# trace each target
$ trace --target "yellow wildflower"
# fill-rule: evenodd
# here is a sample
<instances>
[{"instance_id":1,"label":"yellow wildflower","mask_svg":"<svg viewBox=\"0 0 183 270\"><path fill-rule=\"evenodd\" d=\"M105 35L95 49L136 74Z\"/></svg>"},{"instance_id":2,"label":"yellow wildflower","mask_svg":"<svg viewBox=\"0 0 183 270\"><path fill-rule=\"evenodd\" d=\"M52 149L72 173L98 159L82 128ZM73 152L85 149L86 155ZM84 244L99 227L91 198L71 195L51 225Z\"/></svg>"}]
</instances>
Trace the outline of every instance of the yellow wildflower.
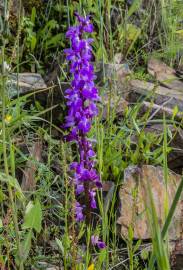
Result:
<instances>
[{"instance_id":1,"label":"yellow wildflower","mask_svg":"<svg viewBox=\"0 0 183 270\"><path fill-rule=\"evenodd\" d=\"M94 270L94 264L93 263L86 269L89 270Z\"/></svg>"},{"instance_id":2,"label":"yellow wildflower","mask_svg":"<svg viewBox=\"0 0 183 270\"><path fill-rule=\"evenodd\" d=\"M5 116L5 121L8 125L11 121L12 119L12 116L8 114Z\"/></svg>"}]
</instances>

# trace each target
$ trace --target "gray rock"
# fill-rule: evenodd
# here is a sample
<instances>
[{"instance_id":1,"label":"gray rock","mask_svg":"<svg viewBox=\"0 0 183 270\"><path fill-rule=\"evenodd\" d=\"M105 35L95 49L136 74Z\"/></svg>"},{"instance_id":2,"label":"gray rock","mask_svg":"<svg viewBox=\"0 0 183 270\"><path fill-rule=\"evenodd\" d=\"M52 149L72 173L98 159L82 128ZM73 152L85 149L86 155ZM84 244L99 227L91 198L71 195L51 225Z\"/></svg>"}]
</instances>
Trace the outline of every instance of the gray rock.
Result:
<instances>
[{"instance_id":1,"label":"gray rock","mask_svg":"<svg viewBox=\"0 0 183 270\"><path fill-rule=\"evenodd\" d=\"M10 74L7 80L7 86L9 98L13 98L17 96L19 92L20 95L29 93L35 91L48 88L44 81L41 75L40 74L32 73L21 73L17 74Z\"/></svg>"},{"instance_id":2,"label":"gray rock","mask_svg":"<svg viewBox=\"0 0 183 270\"><path fill-rule=\"evenodd\" d=\"M176 71L172 68L167 65L163 62L157 59L151 58L148 62L148 71L151 75L155 77L157 81L158 81L163 85L168 88L173 89L179 91L183 93L183 83L181 79L181 78L176 75Z\"/></svg>"},{"instance_id":3,"label":"gray rock","mask_svg":"<svg viewBox=\"0 0 183 270\"><path fill-rule=\"evenodd\" d=\"M104 81L106 84L106 81L109 87L112 82L112 88L113 92L120 93L122 92L122 89L126 89L126 82L128 81L128 77L131 73L130 69L127 63L122 64L110 63L104 64L106 63L97 63L96 66L97 83L99 83L99 85L103 85ZM117 59L114 60L117 61Z\"/></svg>"},{"instance_id":4,"label":"gray rock","mask_svg":"<svg viewBox=\"0 0 183 270\"><path fill-rule=\"evenodd\" d=\"M129 93L128 98L130 102L136 102L140 96L143 96L147 98L147 100L153 100L155 104L160 105L161 105L166 102L166 107L172 109L176 106L178 107L179 111L183 112L183 92L178 91L178 90L156 85L156 84L139 80L132 80L129 82L129 86L130 90Z\"/></svg>"}]
</instances>

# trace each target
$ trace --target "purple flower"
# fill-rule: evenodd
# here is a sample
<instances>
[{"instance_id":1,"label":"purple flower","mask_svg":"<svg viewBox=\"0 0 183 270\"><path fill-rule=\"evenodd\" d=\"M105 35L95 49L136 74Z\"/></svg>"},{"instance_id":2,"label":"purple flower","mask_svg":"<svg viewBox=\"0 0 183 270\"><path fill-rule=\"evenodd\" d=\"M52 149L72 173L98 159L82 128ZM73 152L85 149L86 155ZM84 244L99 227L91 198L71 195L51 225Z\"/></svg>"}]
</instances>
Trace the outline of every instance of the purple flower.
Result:
<instances>
[{"instance_id":1,"label":"purple flower","mask_svg":"<svg viewBox=\"0 0 183 270\"><path fill-rule=\"evenodd\" d=\"M107 247L106 246L105 242L101 241L98 241L97 245L99 249L103 249Z\"/></svg>"},{"instance_id":2,"label":"purple flower","mask_svg":"<svg viewBox=\"0 0 183 270\"><path fill-rule=\"evenodd\" d=\"M83 191L84 193L84 185L83 184L78 182L76 186L76 194L78 195L82 193Z\"/></svg>"},{"instance_id":3,"label":"purple flower","mask_svg":"<svg viewBox=\"0 0 183 270\"><path fill-rule=\"evenodd\" d=\"M99 236L95 235L92 235L91 237L91 241L92 245L96 246L100 249L104 249L106 246L106 244L102 241L99 240Z\"/></svg>"},{"instance_id":4,"label":"purple flower","mask_svg":"<svg viewBox=\"0 0 183 270\"><path fill-rule=\"evenodd\" d=\"M85 116L82 116L78 124L78 129L80 130L84 133L88 133L89 132L91 127L91 123L89 119Z\"/></svg>"},{"instance_id":5,"label":"purple flower","mask_svg":"<svg viewBox=\"0 0 183 270\"><path fill-rule=\"evenodd\" d=\"M83 207L81 206L79 202L76 202L75 210L76 216L76 221L83 221L84 220L84 216L82 210L83 212Z\"/></svg>"},{"instance_id":6,"label":"purple flower","mask_svg":"<svg viewBox=\"0 0 183 270\"><path fill-rule=\"evenodd\" d=\"M90 202L91 208L95 209L96 207L97 209L96 202L95 198L96 192L92 190L93 191L89 191L90 197Z\"/></svg>"},{"instance_id":7,"label":"purple flower","mask_svg":"<svg viewBox=\"0 0 183 270\"><path fill-rule=\"evenodd\" d=\"M72 38L79 35L80 34L80 30L79 26L71 26L67 32L66 35L67 38Z\"/></svg>"},{"instance_id":8,"label":"purple flower","mask_svg":"<svg viewBox=\"0 0 183 270\"><path fill-rule=\"evenodd\" d=\"M87 153L87 156L90 157L94 157L96 155L94 151L92 150L94 149L89 149Z\"/></svg>"},{"instance_id":9,"label":"purple flower","mask_svg":"<svg viewBox=\"0 0 183 270\"><path fill-rule=\"evenodd\" d=\"M93 26L90 21L90 16L86 16L86 18L82 17L76 12L75 11L75 15L80 23L80 27L83 28L83 31L86 32L90 33L93 32Z\"/></svg>"}]
</instances>

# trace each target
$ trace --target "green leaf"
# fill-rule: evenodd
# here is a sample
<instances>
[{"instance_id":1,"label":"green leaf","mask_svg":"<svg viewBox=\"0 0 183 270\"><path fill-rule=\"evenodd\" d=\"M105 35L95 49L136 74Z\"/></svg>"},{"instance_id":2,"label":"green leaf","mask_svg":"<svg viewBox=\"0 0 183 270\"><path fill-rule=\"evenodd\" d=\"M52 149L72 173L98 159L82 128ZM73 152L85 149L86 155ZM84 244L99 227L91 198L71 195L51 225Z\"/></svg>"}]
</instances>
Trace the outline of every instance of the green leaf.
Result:
<instances>
[{"instance_id":1,"label":"green leaf","mask_svg":"<svg viewBox=\"0 0 183 270\"><path fill-rule=\"evenodd\" d=\"M133 240L134 236L134 233L132 227L130 226L128 230L128 236L129 240Z\"/></svg>"},{"instance_id":2,"label":"green leaf","mask_svg":"<svg viewBox=\"0 0 183 270\"><path fill-rule=\"evenodd\" d=\"M25 215L24 224L23 222L22 228L25 229L33 229L38 233L40 233L42 226L41 227L42 219L42 212L40 203L37 199L35 202L35 205L31 200L28 204L26 208Z\"/></svg>"},{"instance_id":3,"label":"green leaf","mask_svg":"<svg viewBox=\"0 0 183 270\"><path fill-rule=\"evenodd\" d=\"M134 253L136 253L136 252L139 248L141 244L142 241L140 240L139 239L135 245L134 249L133 250Z\"/></svg>"},{"instance_id":4,"label":"green leaf","mask_svg":"<svg viewBox=\"0 0 183 270\"><path fill-rule=\"evenodd\" d=\"M36 8L34 7L32 8L31 17L31 21L34 25L35 24L36 12Z\"/></svg>"},{"instance_id":5,"label":"green leaf","mask_svg":"<svg viewBox=\"0 0 183 270\"><path fill-rule=\"evenodd\" d=\"M33 234L31 229L27 234L26 233L25 239L21 244L21 248L23 256L22 254L23 259L22 257L23 261L25 261L27 259L31 248L31 242Z\"/></svg>"},{"instance_id":6,"label":"green leaf","mask_svg":"<svg viewBox=\"0 0 183 270\"><path fill-rule=\"evenodd\" d=\"M46 48L51 48L55 46L59 43L60 43L63 38L63 34L61 33L58 34L52 37L47 41L46 42Z\"/></svg>"},{"instance_id":7,"label":"green leaf","mask_svg":"<svg viewBox=\"0 0 183 270\"><path fill-rule=\"evenodd\" d=\"M173 112L172 119L174 119L177 114L178 114L179 110L177 105L173 108Z\"/></svg>"},{"instance_id":8,"label":"green leaf","mask_svg":"<svg viewBox=\"0 0 183 270\"><path fill-rule=\"evenodd\" d=\"M0 172L0 181L8 184L13 188L15 188L17 192L17 196L21 199L24 200L24 198L25 198L20 186L16 178L13 177L9 175L8 176L4 173Z\"/></svg>"},{"instance_id":9,"label":"green leaf","mask_svg":"<svg viewBox=\"0 0 183 270\"><path fill-rule=\"evenodd\" d=\"M140 0L134 0L132 5L131 6L128 11L127 18L127 19L131 17L133 13L137 12L139 9L142 1Z\"/></svg>"},{"instance_id":10,"label":"green leaf","mask_svg":"<svg viewBox=\"0 0 183 270\"><path fill-rule=\"evenodd\" d=\"M85 234L86 228L85 229L85 224L83 224L85 223L81 224L81 228L80 228L78 236L78 240L80 240L83 236Z\"/></svg>"},{"instance_id":11,"label":"green leaf","mask_svg":"<svg viewBox=\"0 0 183 270\"><path fill-rule=\"evenodd\" d=\"M56 237L56 242L59 248L62 253L63 257L64 255L64 247L62 243L62 241L57 238Z\"/></svg>"},{"instance_id":12,"label":"green leaf","mask_svg":"<svg viewBox=\"0 0 183 270\"><path fill-rule=\"evenodd\" d=\"M149 255L149 251L146 249L144 249L142 250L140 255L143 260L147 260Z\"/></svg>"},{"instance_id":13,"label":"green leaf","mask_svg":"<svg viewBox=\"0 0 183 270\"><path fill-rule=\"evenodd\" d=\"M36 36L33 35L31 39L31 51L33 52L36 46L37 41Z\"/></svg>"},{"instance_id":14,"label":"green leaf","mask_svg":"<svg viewBox=\"0 0 183 270\"><path fill-rule=\"evenodd\" d=\"M132 121L136 130L138 133L139 134L140 134L140 130L137 123L134 118L135 117L132 117Z\"/></svg>"}]
</instances>

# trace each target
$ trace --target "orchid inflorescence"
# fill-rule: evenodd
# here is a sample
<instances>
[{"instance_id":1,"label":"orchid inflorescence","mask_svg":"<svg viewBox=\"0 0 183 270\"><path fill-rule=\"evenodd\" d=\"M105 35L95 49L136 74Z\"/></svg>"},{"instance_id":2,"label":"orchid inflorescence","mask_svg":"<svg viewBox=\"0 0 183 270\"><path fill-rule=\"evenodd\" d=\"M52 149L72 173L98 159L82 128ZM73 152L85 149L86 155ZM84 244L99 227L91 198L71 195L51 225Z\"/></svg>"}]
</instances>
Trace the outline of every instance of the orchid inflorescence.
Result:
<instances>
[{"instance_id":1,"label":"orchid inflorescence","mask_svg":"<svg viewBox=\"0 0 183 270\"><path fill-rule=\"evenodd\" d=\"M75 211L76 221L81 221L85 219L85 214L92 209L96 209L96 201L95 199L96 193L95 189L103 187L102 186L99 175L94 167L95 165L95 153L92 147L92 141L88 138L87 133L91 130L92 119L98 114L98 110L96 104L100 99L97 89L94 82L95 78L93 65L90 62L92 58L92 49L91 44L93 40L90 38L85 38L84 34L93 32L93 25L90 21L90 16L82 17L77 13L75 13L79 24L75 26L70 27L65 36L70 39L71 44L71 48L65 50L66 58L70 63L70 71L73 77L70 88L65 91L65 97L67 101L68 111L64 127L70 129L69 133L67 136L67 141L76 141L79 151L79 162L74 162L70 165L70 169L73 170L74 174L73 180L75 185L76 195L84 194L85 198L85 205L77 201L75 207Z\"/></svg>"}]
</instances>

